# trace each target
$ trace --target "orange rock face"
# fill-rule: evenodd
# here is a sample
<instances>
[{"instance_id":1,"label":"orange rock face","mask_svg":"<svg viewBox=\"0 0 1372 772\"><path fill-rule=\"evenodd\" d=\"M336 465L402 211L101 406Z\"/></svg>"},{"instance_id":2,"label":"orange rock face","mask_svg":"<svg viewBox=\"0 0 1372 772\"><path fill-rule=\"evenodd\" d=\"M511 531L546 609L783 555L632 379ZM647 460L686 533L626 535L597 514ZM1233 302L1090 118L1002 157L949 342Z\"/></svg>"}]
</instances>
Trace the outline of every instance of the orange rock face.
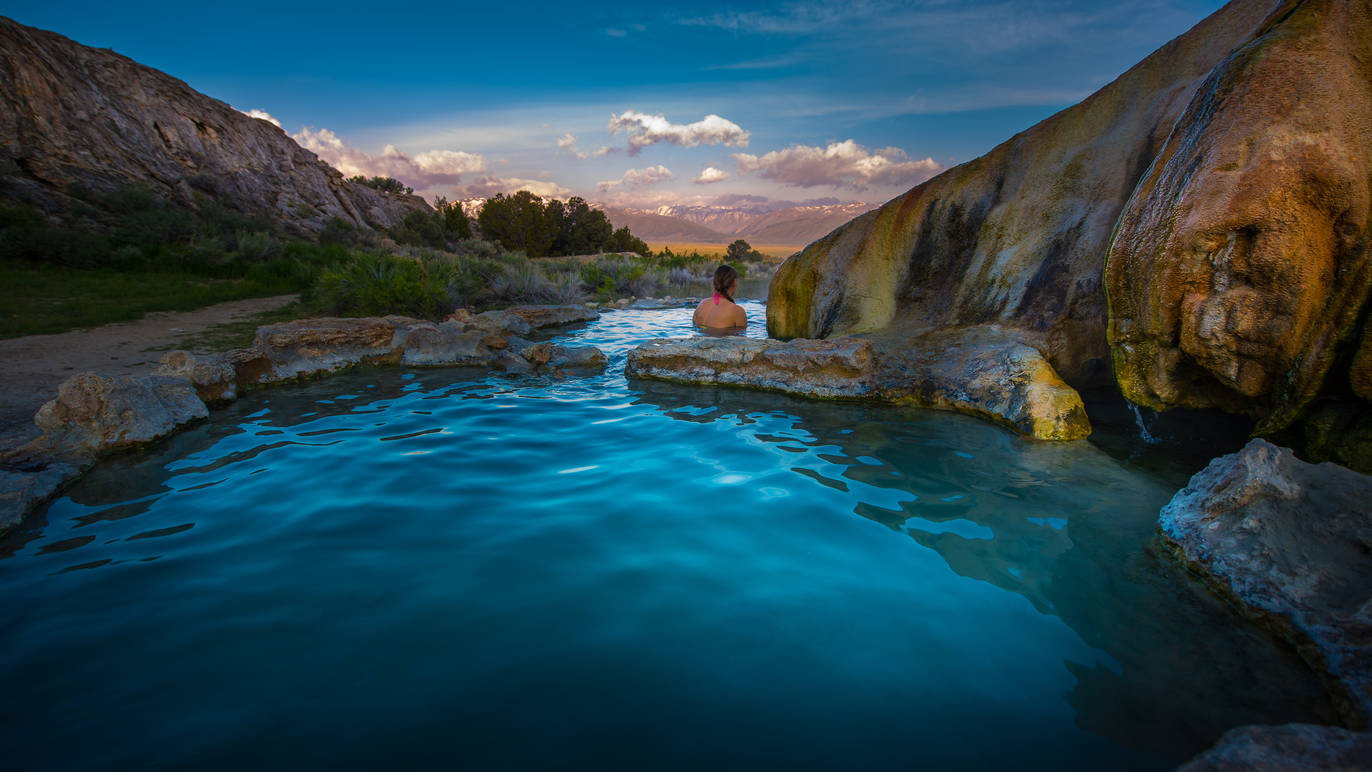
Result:
<instances>
[{"instance_id":1,"label":"orange rock face","mask_svg":"<svg viewBox=\"0 0 1372 772\"><path fill-rule=\"evenodd\" d=\"M1128 399L1159 409L1175 406L1215 406L1259 418L1258 432L1272 432L1290 425L1332 379L1347 381L1364 399L1371 397L1366 352L1356 358L1363 366L1336 371L1359 341L1358 319L1369 291L1369 206L1372 190L1372 5L1344 0L1280 4L1252 40L1219 65L1198 90L1120 218L1108 259L1105 282L1110 305L1109 338L1117 381Z\"/></svg>"}]
</instances>

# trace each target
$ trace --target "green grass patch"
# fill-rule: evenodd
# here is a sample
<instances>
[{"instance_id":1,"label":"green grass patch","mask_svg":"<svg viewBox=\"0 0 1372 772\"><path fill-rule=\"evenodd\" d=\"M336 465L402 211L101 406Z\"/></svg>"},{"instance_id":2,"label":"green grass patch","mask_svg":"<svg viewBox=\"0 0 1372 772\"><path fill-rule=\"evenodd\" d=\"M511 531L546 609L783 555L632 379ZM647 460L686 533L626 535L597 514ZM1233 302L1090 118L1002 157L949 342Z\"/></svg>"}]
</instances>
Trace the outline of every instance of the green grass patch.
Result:
<instances>
[{"instance_id":1,"label":"green grass patch","mask_svg":"<svg viewBox=\"0 0 1372 772\"><path fill-rule=\"evenodd\" d=\"M289 278L267 274L255 274L238 278L211 278L202 274L171 270L132 272L107 268L80 269L61 266L5 261L0 263L0 285L6 289L0 295L0 338L64 332L69 330L137 319L149 312L191 310L227 301L297 292L297 283Z\"/></svg>"}]
</instances>

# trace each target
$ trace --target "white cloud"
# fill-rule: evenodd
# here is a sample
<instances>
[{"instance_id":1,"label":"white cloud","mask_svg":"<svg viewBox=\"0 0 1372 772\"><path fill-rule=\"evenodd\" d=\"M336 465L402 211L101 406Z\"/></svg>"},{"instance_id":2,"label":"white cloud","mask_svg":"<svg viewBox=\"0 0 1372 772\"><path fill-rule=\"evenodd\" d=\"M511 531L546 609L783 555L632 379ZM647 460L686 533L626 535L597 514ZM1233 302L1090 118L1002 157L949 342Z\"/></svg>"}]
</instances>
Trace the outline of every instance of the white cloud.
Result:
<instances>
[{"instance_id":1,"label":"white cloud","mask_svg":"<svg viewBox=\"0 0 1372 772\"><path fill-rule=\"evenodd\" d=\"M673 179L674 175L669 169L661 164L641 169L630 169L625 172L620 180L606 181L597 184L598 191L609 192L621 186L636 187L642 187Z\"/></svg>"},{"instance_id":2,"label":"white cloud","mask_svg":"<svg viewBox=\"0 0 1372 772\"><path fill-rule=\"evenodd\" d=\"M872 152L850 139L823 147L794 145L783 150L770 152L760 157L743 153L732 154L741 175L755 173L764 178L799 187L830 186L862 190L870 186L914 185L927 179L941 170L942 166L931 158L913 160L900 148L890 147Z\"/></svg>"},{"instance_id":3,"label":"white cloud","mask_svg":"<svg viewBox=\"0 0 1372 772\"><path fill-rule=\"evenodd\" d=\"M265 111L256 108L246 111L240 110L238 111L250 117L265 121L274 125L279 128L283 128L281 122Z\"/></svg>"},{"instance_id":4,"label":"white cloud","mask_svg":"<svg viewBox=\"0 0 1372 772\"><path fill-rule=\"evenodd\" d=\"M516 178L503 178L492 176L485 176L455 191L455 198L488 198L500 193L508 195L521 190L526 190L544 198L553 198L564 199L572 195L572 191L550 180L535 180Z\"/></svg>"},{"instance_id":5,"label":"white cloud","mask_svg":"<svg viewBox=\"0 0 1372 772\"><path fill-rule=\"evenodd\" d=\"M579 160L583 160L587 158L588 154L580 150L577 146L577 139L575 135L571 133L567 133L557 140L557 147Z\"/></svg>"},{"instance_id":6,"label":"white cloud","mask_svg":"<svg viewBox=\"0 0 1372 772\"><path fill-rule=\"evenodd\" d=\"M592 154L596 157L602 157L614 153L617 149L606 145L599 148Z\"/></svg>"},{"instance_id":7,"label":"white cloud","mask_svg":"<svg viewBox=\"0 0 1372 772\"><path fill-rule=\"evenodd\" d=\"M426 151L412 157L392 145L387 144L379 155L371 155L347 145L329 129L313 130L307 127L292 136L302 147L312 152L347 176L386 176L395 178L424 194L441 185L456 185L464 175L485 171L485 159L479 154L439 149Z\"/></svg>"},{"instance_id":8,"label":"white cloud","mask_svg":"<svg viewBox=\"0 0 1372 772\"><path fill-rule=\"evenodd\" d=\"M695 184L709 184L722 181L732 176L727 172L713 166L706 166L697 177L692 180Z\"/></svg>"},{"instance_id":9,"label":"white cloud","mask_svg":"<svg viewBox=\"0 0 1372 772\"><path fill-rule=\"evenodd\" d=\"M631 110L618 115L612 114L608 124L608 131L612 136L622 130L628 135L630 155L637 155L644 147L663 142L689 147L705 144L716 144L738 147L747 147L750 134L735 123L715 114L706 115L702 120L688 124L673 124L663 115L653 115Z\"/></svg>"}]
</instances>

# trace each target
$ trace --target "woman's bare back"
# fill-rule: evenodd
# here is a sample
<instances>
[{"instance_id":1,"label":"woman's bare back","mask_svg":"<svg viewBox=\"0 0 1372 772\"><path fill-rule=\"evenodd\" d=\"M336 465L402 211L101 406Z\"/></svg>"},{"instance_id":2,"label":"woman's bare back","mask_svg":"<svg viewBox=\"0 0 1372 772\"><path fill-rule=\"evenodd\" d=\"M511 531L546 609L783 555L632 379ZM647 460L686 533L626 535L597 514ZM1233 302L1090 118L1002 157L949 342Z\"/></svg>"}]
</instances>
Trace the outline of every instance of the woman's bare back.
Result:
<instances>
[{"instance_id":1,"label":"woman's bare back","mask_svg":"<svg viewBox=\"0 0 1372 772\"><path fill-rule=\"evenodd\" d=\"M693 317L693 323L698 327L703 327L713 329L740 329L746 327L747 323L746 313L740 306L719 294L715 294L711 297L702 300L695 310Z\"/></svg>"}]
</instances>

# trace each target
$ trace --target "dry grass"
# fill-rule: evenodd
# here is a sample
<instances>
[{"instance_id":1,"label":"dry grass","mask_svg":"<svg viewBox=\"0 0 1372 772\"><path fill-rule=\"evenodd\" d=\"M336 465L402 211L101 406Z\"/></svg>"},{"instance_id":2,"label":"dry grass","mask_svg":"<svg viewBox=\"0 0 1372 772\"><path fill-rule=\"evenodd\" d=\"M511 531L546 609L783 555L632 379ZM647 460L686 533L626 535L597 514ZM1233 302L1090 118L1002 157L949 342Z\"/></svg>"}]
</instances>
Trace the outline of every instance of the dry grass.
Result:
<instances>
[{"instance_id":1,"label":"dry grass","mask_svg":"<svg viewBox=\"0 0 1372 772\"><path fill-rule=\"evenodd\" d=\"M673 241L657 242L649 242L650 248L655 252L661 251L664 247L669 248L675 253L683 253L697 252L702 255L712 255L722 257L727 249L728 244L721 244L698 242L677 242ZM802 245L754 244L750 242L751 246L774 262L779 262L805 247Z\"/></svg>"}]
</instances>

